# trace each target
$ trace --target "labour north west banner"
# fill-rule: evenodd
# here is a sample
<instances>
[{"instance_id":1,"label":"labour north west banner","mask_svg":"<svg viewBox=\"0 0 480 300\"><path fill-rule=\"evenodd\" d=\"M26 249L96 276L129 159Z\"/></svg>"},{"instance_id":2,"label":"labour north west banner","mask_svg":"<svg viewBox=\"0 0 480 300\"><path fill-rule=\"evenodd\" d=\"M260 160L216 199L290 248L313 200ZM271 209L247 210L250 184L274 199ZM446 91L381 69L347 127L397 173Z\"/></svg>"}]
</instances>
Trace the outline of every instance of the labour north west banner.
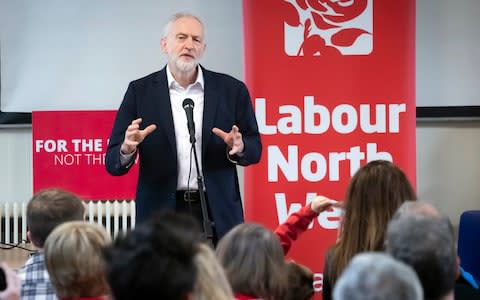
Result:
<instances>
[{"instance_id":1,"label":"labour north west banner","mask_svg":"<svg viewBox=\"0 0 480 300\"><path fill-rule=\"evenodd\" d=\"M247 221L256 221L274 229L291 214L320 194L342 201L351 176L368 161L379 159L389 160L401 167L414 184L415 176L415 1L345 0L268 0L257 1L244 0L245 77L253 99L264 148L261 162L245 170L245 210ZM289 256L311 268L315 274L315 291L321 293L324 256L327 249L334 243L340 222L341 210L334 209L320 215L312 224L310 229L295 242Z\"/></svg>"}]
</instances>

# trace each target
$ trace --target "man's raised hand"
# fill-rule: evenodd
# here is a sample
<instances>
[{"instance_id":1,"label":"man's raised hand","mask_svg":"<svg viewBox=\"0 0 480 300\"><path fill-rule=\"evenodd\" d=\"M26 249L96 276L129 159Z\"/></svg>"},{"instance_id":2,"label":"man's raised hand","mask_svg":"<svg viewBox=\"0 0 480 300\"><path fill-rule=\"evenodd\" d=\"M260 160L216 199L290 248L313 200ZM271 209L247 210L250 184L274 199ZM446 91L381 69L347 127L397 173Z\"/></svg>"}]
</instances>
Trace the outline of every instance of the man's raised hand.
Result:
<instances>
[{"instance_id":1,"label":"man's raised hand","mask_svg":"<svg viewBox=\"0 0 480 300\"><path fill-rule=\"evenodd\" d=\"M224 140L225 144L226 143L230 150L229 151L229 155L233 155L235 154L240 155L242 154L244 149L244 145L242 137L242 135L239 131L238 127L235 125L233 125L231 131L229 132L228 133L216 127L212 129L212 132L219 137Z\"/></svg>"},{"instance_id":2,"label":"man's raised hand","mask_svg":"<svg viewBox=\"0 0 480 300\"><path fill-rule=\"evenodd\" d=\"M146 136L153 132L156 128L156 125L152 124L148 126L144 129L140 131L140 125L143 119L139 118L134 120L133 120L126 130L125 135L124 141L121 146L121 152L124 154L128 154L132 153L136 150L138 145L144 140Z\"/></svg>"}]
</instances>

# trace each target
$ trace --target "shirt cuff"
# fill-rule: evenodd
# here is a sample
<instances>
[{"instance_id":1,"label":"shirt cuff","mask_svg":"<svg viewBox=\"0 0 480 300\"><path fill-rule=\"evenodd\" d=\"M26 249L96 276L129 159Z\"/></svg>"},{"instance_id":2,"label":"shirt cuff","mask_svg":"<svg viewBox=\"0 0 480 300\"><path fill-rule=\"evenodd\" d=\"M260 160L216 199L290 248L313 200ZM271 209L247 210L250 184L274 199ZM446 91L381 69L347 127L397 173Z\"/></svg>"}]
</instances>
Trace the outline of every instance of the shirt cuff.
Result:
<instances>
[{"instance_id":1,"label":"shirt cuff","mask_svg":"<svg viewBox=\"0 0 480 300\"><path fill-rule=\"evenodd\" d=\"M122 167L126 167L130 165L134 160L134 158L137 152L137 150L134 151L134 152L127 154L122 153L122 151L120 151L120 162Z\"/></svg>"}]
</instances>

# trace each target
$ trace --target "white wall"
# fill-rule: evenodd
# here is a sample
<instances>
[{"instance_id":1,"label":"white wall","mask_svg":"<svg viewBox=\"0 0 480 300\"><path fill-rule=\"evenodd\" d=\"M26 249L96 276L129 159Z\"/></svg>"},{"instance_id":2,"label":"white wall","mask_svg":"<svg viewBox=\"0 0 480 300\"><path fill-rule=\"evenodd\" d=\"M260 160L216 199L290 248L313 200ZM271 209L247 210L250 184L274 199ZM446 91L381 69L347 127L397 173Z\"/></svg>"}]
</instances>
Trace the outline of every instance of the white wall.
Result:
<instances>
[{"instance_id":1,"label":"white wall","mask_svg":"<svg viewBox=\"0 0 480 300\"><path fill-rule=\"evenodd\" d=\"M129 0L64 1L52 0L35 1L27 0L1 0L0 5L0 39L1 93L0 110L7 112L26 112L46 110L104 110L117 109L129 82L158 70L166 64L166 56L161 53L160 42L164 25L173 14L181 10L192 12L202 20L206 27L205 39L208 48L201 61L208 69L217 70L241 79L243 67L242 1L208 0L176 0L172 1L144 0L140 2Z\"/></svg>"},{"instance_id":2,"label":"white wall","mask_svg":"<svg viewBox=\"0 0 480 300\"><path fill-rule=\"evenodd\" d=\"M480 44L480 37L478 33L480 22L477 16L480 11L480 0L416 0L416 96L417 106L449 106L480 105L480 76L478 48ZM462 211L474 209L480 210L480 158L480 120L461 121L457 120L437 120L431 121L417 121L417 191L419 198L432 203L451 218L454 224L458 224L459 217Z\"/></svg>"},{"instance_id":3,"label":"white wall","mask_svg":"<svg viewBox=\"0 0 480 300\"><path fill-rule=\"evenodd\" d=\"M480 0L416 0L417 18L416 36L417 44L416 52L417 58L417 106L459 106L480 105L480 67L480 58L478 51L480 44L478 29L480 25L478 17L480 10Z\"/></svg>"},{"instance_id":4,"label":"white wall","mask_svg":"<svg viewBox=\"0 0 480 300\"><path fill-rule=\"evenodd\" d=\"M3 125L0 129L0 193L0 203L20 201L26 201L31 197L33 189L33 182L32 149L31 145L32 141L32 134L31 127L6 127Z\"/></svg>"},{"instance_id":5,"label":"white wall","mask_svg":"<svg viewBox=\"0 0 480 300\"><path fill-rule=\"evenodd\" d=\"M480 209L480 121L461 122L457 121L417 122L417 192L420 199L430 202L450 217L454 224L458 225L459 217L462 212L466 210Z\"/></svg>"}]
</instances>

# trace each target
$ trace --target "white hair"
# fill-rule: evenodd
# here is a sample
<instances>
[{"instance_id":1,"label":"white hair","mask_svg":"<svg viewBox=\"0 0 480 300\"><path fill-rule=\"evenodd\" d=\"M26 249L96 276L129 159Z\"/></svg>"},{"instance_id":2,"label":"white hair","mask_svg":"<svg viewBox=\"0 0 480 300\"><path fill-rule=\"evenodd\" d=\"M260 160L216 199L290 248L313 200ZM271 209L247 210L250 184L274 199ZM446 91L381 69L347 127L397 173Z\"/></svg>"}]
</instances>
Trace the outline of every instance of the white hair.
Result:
<instances>
[{"instance_id":1,"label":"white hair","mask_svg":"<svg viewBox=\"0 0 480 300\"><path fill-rule=\"evenodd\" d=\"M205 41L205 38L206 32L204 24L200 18L190 13L186 12L178 12L170 17L168 22L165 24L162 37L165 38L167 37L171 30L172 25L179 19L184 18L192 18L196 20L202 25L203 33L203 37Z\"/></svg>"},{"instance_id":2,"label":"white hair","mask_svg":"<svg viewBox=\"0 0 480 300\"><path fill-rule=\"evenodd\" d=\"M355 255L347 266L336 283L334 288L333 295L333 300L366 300L370 299L381 300L402 300L406 299L413 300L423 300L423 291L419 280L414 270L409 266L399 261L384 253L374 252L368 252Z\"/></svg>"}]
</instances>

